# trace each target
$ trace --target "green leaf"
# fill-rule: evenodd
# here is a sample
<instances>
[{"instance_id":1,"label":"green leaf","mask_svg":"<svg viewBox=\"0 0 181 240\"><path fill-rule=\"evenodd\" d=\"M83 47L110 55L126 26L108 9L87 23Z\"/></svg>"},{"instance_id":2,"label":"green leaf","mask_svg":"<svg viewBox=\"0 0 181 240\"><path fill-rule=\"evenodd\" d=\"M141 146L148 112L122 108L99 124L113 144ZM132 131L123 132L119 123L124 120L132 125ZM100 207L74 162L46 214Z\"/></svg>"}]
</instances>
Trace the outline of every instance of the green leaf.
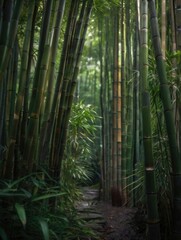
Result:
<instances>
[{"instance_id":1,"label":"green leaf","mask_svg":"<svg viewBox=\"0 0 181 240\"><path fill-rule=\"evenodd\" d=\"M23 206L18 203L16 203L15 206L16 210L20 220L22 222L24 229L26 225L26 214L24 206Z\"/></svg>"},{"instance_id":2,"label":"green leaf","mask_svg":"<svg viewBox=\"0 0 181 240\"><path fill-rule=\"evenodd\" d=\"M49 240L49 229L48 225L46 221L42 219L38 219L38 220L40 224L41 228L44 238L44 240Z\"/></svg>"},{"instance_id":3,"label":"green leaf","mask_svg":"<svg viewBox=\"0 0 181 240\"><path fill-rule=\"evenodd\" d=\"M26 195L21 193L7 192L0 192L0 197L28 197Z\"/></svg>"},{"instance_id":4,"label":"green leaf","mask_svg":"<svg viewBox=\"0 0 181 240\"><path fill-rule=\"evenodd\" d=\"M48 199L54 197L56 197L61 196L67 194L65 193L54 193L52 194L46 194L41 196L35 197L32 199L32 202L43 200Z\"/></svg>"},{"instance_id":5,"label":"green leaf","mask_svg":"<svg viewBox=\"0 0 181 240\"><path fill-rule=\"evenodd\" d=\"M26 190L25 189L21 189L22 193L23 192L27 198L31 198L32 196L32 194Z\"/></svg>"},{"instance_id":6,"label":"green leaf","mask_svg":"<svg viewBox=\"0 0 181 240\"><path fill-rule=\"evenodd\" d=\"M8 240L8 238L4 230L0 227L0 238L3 240Z\"/></svg>"}]
</instances>

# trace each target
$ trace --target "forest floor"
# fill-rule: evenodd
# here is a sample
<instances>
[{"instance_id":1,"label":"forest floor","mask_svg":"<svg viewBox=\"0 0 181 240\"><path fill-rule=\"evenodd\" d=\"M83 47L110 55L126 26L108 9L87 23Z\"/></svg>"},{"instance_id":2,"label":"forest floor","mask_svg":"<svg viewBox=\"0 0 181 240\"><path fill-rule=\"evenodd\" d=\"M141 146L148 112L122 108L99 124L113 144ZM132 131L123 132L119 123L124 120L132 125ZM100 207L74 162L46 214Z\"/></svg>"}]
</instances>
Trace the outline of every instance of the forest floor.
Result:
<instances>
[{"instance_id":1,"label":"forest floor","mask_svg":"<svg viewBox=\"0 0 181 240\"><path fill-rule=\"evenodd\" d=\"M112 207L112 205L99 200L99 192L97 189L93 189L86 187L82 189L83 193L83 197L81 202L77 206L80 217L86 221L86 225L92 229L96 233L96 238L88 238L87 240L99 239L100 240L146 240L145 233L145 227L143 215L140 210L136 208L120 207ZM85 239L87 238L82 238Z\"/></svg>"}]
</instances>

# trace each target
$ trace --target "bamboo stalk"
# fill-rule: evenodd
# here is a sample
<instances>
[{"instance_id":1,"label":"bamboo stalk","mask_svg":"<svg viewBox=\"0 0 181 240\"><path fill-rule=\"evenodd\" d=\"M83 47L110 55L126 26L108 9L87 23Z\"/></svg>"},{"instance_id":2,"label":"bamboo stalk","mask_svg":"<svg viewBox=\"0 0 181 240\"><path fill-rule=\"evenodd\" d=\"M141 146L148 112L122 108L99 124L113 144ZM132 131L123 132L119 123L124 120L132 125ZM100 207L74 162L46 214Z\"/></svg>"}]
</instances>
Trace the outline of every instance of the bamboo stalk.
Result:
<instances>
[{"instance_id":1,"label":"bamboo stalk","mask_svg":"<svg viewBox=\"0 0 181 240\"><path fill-rule=\"evenodd\" d=\"M71 78L70 84L67 89L69 90L67 93L65 101L68 104L63 116L61 130L61 135L59 140L59 144L58 155L56 156L55 163L54 167L55 177L57 180L60 176L61 170L61 165L63 157L65 147L67 132L68 122L70 115L71 108L73 100L73 97L76 87L77 76L79 71L79 66L85 40L85 37L91 12L93 3L92 0L88 0L86 3L86 9L83 3L79 19L77 25L75 29L75 35L73 40L72 38L72 46L74 46L75 54L76 52L78 53L73 56L76 57L75 61L75 65L72 77ZM59 158L56 157L59 156Z\"/></svg>"},{"instance_id":2,"label":"bamboo stalk","mask_svg":"<svg viewBox=\"0 0 181 240\"><path fill-rule=\"evenodd\" d=\"M152 139L151 119L150 102L150 96L148 88L148 80L147 82L148 74L148 5L146 0L144 0L141 4L141 41L140 58L141 56L140 63L141 75L142 97L142 111L143 133L144 154L145 164L145 186L147 201L147 219L148 235L148 239L152 240L153 239L161 239L160 232L160 223L158 211L157 193L155 175L155 170L153 154Z\"/></svg>"},{"instance_id":3,"label":"bamboo stalk","mask_svg":"<svg viewBox=\"0 0 181 240\"><path fill-rule=\"evenodd\" d=\"M11 19L9 24L7 25L2 24L3 28L6 28L7 26L7 30L3 29L2 28L3 34L0 36L4 38L5 36L5 41L2 43L0 43L0 56L1 54L0 63L0 87L1 89L1 84L3 80L3 77L8 65L9 60L12 50L16 36L18 25L19 18L21 11L23 3L23 0L19 0L18 2L17 0L13 9L12 17L9 16L9 13L11 16L11 10L13 6L11 4L12 1L6 1L6 4L10 4L12 6L9 6L7 11L6 13L4 12L5 19L8 16L9 19ZM7 33L4 35L5 31Z\"/></svg>"},{"instance_id":4,"label":"bamboo stalk","mask_svg":"<svg viewBox=\"0 0 181 240\"><path fill-rule=\"evenodd\" d=\"M63 80L65 77L65 74L69 74L71 73L71 69L70 68L70 72L65 72L66 68L65 69L68 56L68 52L71 42L71 38L74 33L74 27L78 9L79 3L79 2L72 1L72 2L69 9L69 14L68 21L66 26L66 30L64 40L59 68L58 76L57 76L54 95L51 109L50 122L48 133L51 133L53 126L54 128L54 134L52 138L52 145L51 149L49 165L50 173L53 176L58 175L58 179L60 170L55 167L55 161L58 165L59 160L55 160L54 155L58 154L59 145L60 144L58 144L61 132L60 131L60 118L62 117L60 111L59 114L58 119L56 118L55 120L54 115L56 111L59 107L64 108L63 104L61 107L60 101L64 102L65 91L64 94L62 89L66 90L67 88L67 83L65 78L64 86L63 85ZM58 174L54 172L58 171ZM63 93L63 98L62 96ZM57 155L56 158L58 157Z\"/></svg>"},{"instance_id":5,"label":"bamboo stalk","mask_svg":"<svg viewBox=\"0 0 181 240\"><path fill-rule=\"evenodd\" d=\"M48 125L50 124L51 108L52 104L54 83L53 79L55 78L55 68L57 52L58 43L61 27L61 25L64 13L65 4L66 0L62 1L59 1L59 3L56 21L53 38L52 45L51 61L50 68L49 78L46 97L46 102L44 115L44 119L42 124L41 137L41 142L42 142L40 150L40 160L41 164L48 164L46 163L45 162L46 157L48 154L51 140L50 135L49 133L48 135Z\"/></svg>"},{"instance_id":6,"label":"bamboo stalk","mask_svg":"<svg viewBox=\"0 0 181 240\"><path fill-rule=\"evenodd\" d=\"M22 107L24 94L24 90L26 75L26 71L28 58L29 44L29 39L30 35L32 18L32 14L34 10L34 1L32 1L30 6L29 19L27 23L26 34L24 41L23 51L22 58L20 74L19 86L15 107L13 117L13 123L11 129L9 141L9 149L8 149L6 165L5 170L5 177L13 178L14 176L13 170L14 168L14 151L17 135L18 126L20 118L20 115Z\"/></svg>"},{"instance_id":7,"label":"bamboo stalk","mask_svg":"<svg viewBox=\"0 0 181 240\"><path fill-rule=\"evenodd\" d=\"M126 165L126 147L127 138L126 134L127 130L126 117L126 91L125 72L125 10L124 1L122 0L121 13L121 57L121 95L122 99L121 106L122 108L121 113L122 133L122 155L121 170L122 186L123 204L125 205L127 202L127 191L126 187L127 183L126 178L126 174L127 170Z\"/></svg>"},{"instance_id":8,"label":"bamboo stalk","mask_svg":"<svg viewBox=\"0 0 181 240\"><path fill-rule=\"evenodd\" d=\"M175 0L175 17L176 27L175 25L176 31L176 39L177 49L180 50L181 50L181 0Z\"/></svg>"},{"instance_id":9,"label":"bamboo stalk","mask_svg":"<svg viewBox=\"0 0 181 240\"><path fill-rule=\"evenodd\" d=\"M174 122L173 110L170 93L169 86L166 73L165 64L162 54L160 38L159 33L158 22L157 18L155 5L155 1L149 0L148 2L149 6L150 18L152 34L152 40L154 48L157 70L160 83L160 90L162 103L163 103L165 119L168 137L172 164L173 189L174 193L173 200L173 224L174 222L173 229L173 239L181 239L181 207L180 209L181 201L181 168L180 153L179 146L177 145L175 125Z\"/></svg>"},{"instance_id":10,"label":"bamboo stalk","mask_svg":"<svg viewBox=\"0 0 181 240\"><path fill-rule=\"evenodd\" d=\"M120 153L120 146L118 149L118 139L120 143L121 142L119 133L120 133L119 129L118 128L118 115L120 112L118 113L118 103L120 108L120 92L118 96L118 94L119 68L119 10L120 9L116 8L116 13L114 19L114 37L113 42L114 40L113 53L113 107L112 116L113 120L112 133L112 185L111 189L112 205L115 206L121 206L122 203L120 197L119 197L121 189L119 188L118 177L118 171L120 174L120 166L121 162L120 155L118 152Z\"/></svg>"}]
</instances>

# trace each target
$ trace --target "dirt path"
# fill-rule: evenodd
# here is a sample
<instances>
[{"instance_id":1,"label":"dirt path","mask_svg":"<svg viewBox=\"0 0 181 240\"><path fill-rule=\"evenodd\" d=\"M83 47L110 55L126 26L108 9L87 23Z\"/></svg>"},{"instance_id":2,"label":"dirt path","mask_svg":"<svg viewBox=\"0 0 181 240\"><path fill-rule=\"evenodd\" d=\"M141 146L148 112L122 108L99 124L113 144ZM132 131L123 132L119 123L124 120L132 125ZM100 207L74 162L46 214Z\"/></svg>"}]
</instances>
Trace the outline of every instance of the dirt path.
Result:
<instances>
[{"instance_id":1,"label":"dirt path","mask_svg":"<svg viewBox=\"0 0 181 240\"><path fill-rule=\"evenodd\" d=\"M87 222L87 226L91 227L96 233L98 239L103 240L145 240L145 228L142 223L139 226L139 220L138 211L136 208L116 207L112 207L111 204L106 203L99 201L98 196L98 190L93 189L89 188L83 188L83 200L78 204L77 208L81 217Z\"/></svg>"}]
</instances>

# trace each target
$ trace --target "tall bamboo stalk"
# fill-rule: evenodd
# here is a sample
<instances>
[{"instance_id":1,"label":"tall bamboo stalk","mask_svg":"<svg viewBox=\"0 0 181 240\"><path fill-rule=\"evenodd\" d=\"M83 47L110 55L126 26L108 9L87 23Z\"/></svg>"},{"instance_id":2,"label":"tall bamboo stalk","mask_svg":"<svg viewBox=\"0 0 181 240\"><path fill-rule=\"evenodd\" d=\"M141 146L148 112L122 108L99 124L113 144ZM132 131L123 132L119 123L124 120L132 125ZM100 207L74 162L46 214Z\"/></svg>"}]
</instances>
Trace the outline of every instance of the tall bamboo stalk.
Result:
<instances>
[{"instance_id":1,"label":"tall bamboo stalk","mask_svg":"<svg viewBox=\"0 0 181 240\"><path fill-rule=\"evenodd\" d=\"M2 34L1 29L2 29L2 25L3 13L3 6L4 0L2 0L0 3L0 36Z\"/></svg>"},{"instance_id":2,"label":"tall bamboo stalk","mask_svg":"<svg viewBox=\"0 0 181 240\"><path fill-rule=\"evenodd\" d=\"M35 104L36 106L35 99L37 94L38 84L40 80L39 79L40 70L43 56L45 47L48 41L49 33L50 22L52 10L53 2L56 0L51 0L53 1L47 1L45 5L45 9L44 12L43 17L40 34L39 46L38 51L38 55L35 72L34 76L33 87L30 102L29 111L31 112L34 106Z\"/></svg>"},{"instance_id":3,"label":"tall bamboo stalk","mask_svg":"<svg viewBox=\"0 0 181 240\"><path fill-rule=\"evenodd\" d=\"M60 135L62 134L61 130L61 126L62 122L61 122L65 109L65 97L67 93L68 81L70 81L72 74L71 68L73 68L72 63L72 57L74 61L75 60L71 54L70 51L71 42L73 38L75 31L75 25L78 13L79 7L79 1L75 2L76 1L72 1L72 2L69 9L68 21L67 22L65 34L63 47L61 57L60 63L59 70L56 82L55 91L52 104L52 108L51 112L50 121L54 120L53 125L54 123L55 132L53 137L52 140L51 154L50 159L49 166L52 176L57 177L55 178L59 179L60 172L60 168L56 167L61 165L60 162L60 158L58 152L59 152L60 144L59 145ZM57 117L55 120L52 114L56 112L57 109ZM59 108L61 108L61 111L59 111ZM69 58L69 64L68 61L68 56ZM57 103L57 99L58 97L58 101ZM52 128L52 126L49 127Z\"/></svg>"},{"instance_id":4,"label":"tall bamboo stalk","mask_svg":"<svg viewBox=\"0 0 181 240\"><path fill-rule=\"evenodd\" d=\"M111 100L110 91L110 86L113 84L109 82L111 81L109 66L111 60L110 53L110 26L110 22L109 17L106 17L105 20L105 28L104 26L105 32L105 41L106 41L105 45L104 62L105 66L104 69L104 73L105 81L103 81L105 86L103 92L103 96L104 102L106 99L106 104L105 102L103 103L104 107L104 139L104 143L105 149L103 149L104 153L105 161L105 186L104 184L105 190L104 199L108 201L110 196L111 180L110 172L111 166L110 167L111 159L111 150L110 152L111 146L111 130L110 111L110 98Z\"/></svg>"},{"instance_id":5,"label":"tall bamboo stalk","mask_svg":"<svg viewBox=\"0 0 181 240\"><path fill-rule=\"evenodd\" d=\"M181 47L181 0L175 0L175 17L176 27L175 25L176 33L176 37L177 49L179 49L180 51Z\"/></svg>"},{"instance_id":6,"label":"tall bamboo stalk","mask_svg":"<svg viewBox=\"0 0 181 240\"><path fill-rule=\"evenodd\" d=\"M151 121L150 102L150 97L147 78L148 78L148 5L146 0L141 1L141 34L140 65L141 73L140 71L141 76L142 96L142 111L143 133L144 154L145 164L145 185L147 201L147 217L148 235L148 239L152 240L155 239L161 239L160 232L160 226L158 210L157 193L155 177L155 169L153 156L152 137Z\"/></svg>"},{"instance_id":7,"label":"tall bamboo stalk","mask_svg":"<svg viewBox=\"0 0 181 240\"><path fill-rule=\"evenodd\" d=\"M133 79L132 70L133 66L132 53L132 33L131 29L133 28L132 24L130 11L131 7L131 5L130 1L126 1L125 6L126 16L126 22L125 20L126 28L126 53L127 51L126 58L126 68L127 70L125 75L126 77L126 92L127 90L126 99L126 116L127 128L127 132L126 161L126 165L127 171L126 175L127 179L127 185L131 186L130 185L132 182L133 161L133 140L132 142L133 136ZM130 206L132 203L131 190L130 188L132 187L127 187L127 191L129 194L129 200Z\"/></svg>"},{"instance_id":8,"label":"tall bamboo stalk","mask_svg":"<svg viewBox=\"0 0 181 240\"><path fill-rule=\"evenodd\" d=\"M117 93L120 89L119 76L119 15L119 8L116 8L116 13L114 19L114 38L113 59L113 110L112 112L113 116L112 137L112 186L111 190L112 200L112 205L115 206L120 206L122 203L120 198L120 194L121 190L119 184L121 183L117 181L121 178L118 178L118 173L120 173L121 157L120 153L121 133L119 128L121 124L117 122L121 120L120 117L120 100L121 102L120 96L121 92ZM119 107L119 112L118 110Z\"/></svg>"},{"instance_id":9,"label":"tall bamboo stalk","mask_svg":"<svg viewBox=\"0 0 181 240\"><path fill-rule=\"evenodd\" d=\"M122 132L122 148L121 152L122 152L121 172L122 183L122 188L123 204L126 204L127 202L127 191L126 187L127 183L126 178L126 174L127 170L126 165L126 150L127 144L126 146L127 138L126 133L127 133L126 114L126 91L125 72L125 11L124 0L122 0L121 9L121 95L122 99L121 106L121 114Z\"/></svg>"},{"instance_id":10,"label":"tall bamboo stalk","mask_svg":"<svg viewBox=\"0 0 181 240\"><path fill-rule=\"evenodd\" d=\"M166 0L162 0L161 11L162 15L161 16L161 39L162 49L163 57L165 60L166 48Z\"/></svg>"},{"instance_id":11,"label":"tall bamboo stalk","mask_svg":"<svg viewBox=\"0 0 181 240\"><path fill-rule=\"evenodd\" d=\"M25 142L27 138L27 130L29 114L29 107L30 97L31 87L30 89L31 83L32 82L31 79L32 79L31 74L33 57L33 49L34 51L33 45L34 47L35 31L36 19L38 11L38 3L39 2L35 1L35 6L33 14L32 23L31 33L30 40L29 53L27 69L26 77L24 94L23 105L22 119L21 126L20 147L20 151L23 155L25 144ZM20 173L20 175L23 175L24 169L21 169L22 173ZM19 173L15 173L17 174L19 175Z\"/></svg>"},{"instance_id":12,"label":"tall bamboo stalk","mask_svg":"<svg viewBox=\"0 0 181 240\"><path fill-rule=\"evenodd\" d=\"M4 27L0 30L3 31L3 34L1 34L2 39L3 37L3 42L0 42L0 56L1 54L0 63L0 87L1 89L1 84L3 80L3 77L8 65L9 59L11 55L12 50L16 36L18 25L18 23L21 11L23 4L23 0L18 0L20 1L16 1L15 6L13 6L12 1L5 1L5 3L7 6L7 8L5 7L3 16L6 23L2 23L2 27ZM8 17L8 22L6 21L7 19ZM11 11L12 13L12 18L11 15Z\"/></svg>"},{"instance_id":13,"label":"tall bamboo stalk","mask_svg":"<svg viewBox=\"0 0 181 240\"><path fill-rule=\"evenodd\" d=\"M134 70L133 79L134 80L133 87L133 172L134 172L136 164L140 161L140 140L139 136L140 132L140 113L139 108L140 110L139 93L139 68L139 25L138 6L138 2L135 2L135 10L137 13L135 17L135 26L134 39L133 50L134 48L133 55L133 72ZM133 202L135 205L136 195L136 190L134 190L133 198ZM132 180L135 180L135 176L133 177L134 179Z\"/></svg>"},{"instance_id":14,"label":"tall bamboo stalk","mask_svg":"<svg viewBox=\"0 0 181 240\"><path fill-rule=\"evenodd\" d=\"M93 4L93 2L92 0L88 0L85 6L84 8L84 4L83 4L81 9L79 18L77 24L75 34L75 38L77 42L78 40L77 57L75 54L76 58L74 71L73 73L69 87L69 91L67 97L68 107L65 115L64 116L67 121L63 121L65 125L63 125L63 129L65 129L65 137L67 133L68 123L68 122L70 115L71 109L74 98L75 88L76 90L77 79L79 71L81 57L83 52L83 49L85 41L86 34L91 13ZM65 147L66 146L62 144L62 151L60 148L60 159L63 159L63 151ZM62 134L60 141L61 142L65 144L66 142L66 138L64 138L64 134ZM75 46L74 43L73 46Z\"/></svg>"},{"instance_id":15,"label":"tall bamboo stalk","mask_svg":"<svg viewBox=\"0 0 181 240\"><path fill-rule=\"evenodd\" d=\"M103 61L104 61L103 56L103 21L102 17L98 19L98 27L99 45L99 52L100 70L100 99L101 117L102 117L101 122L101 141L102 145L101 160L101 187L103 191L104 195L105 194L106 188L106 179L105 181L106 175L106 163L105 165L106 160L106 156L105 152L106 148L105 137L105 99L105 84L103 70L104 70Z\"/></svg>"},{"instance_id":16,"label":"tall bamboo stalk","mask_svg":"<svg viewBox=\"0 0 181 240\"><path fill-rule=\"evenodd\" d=\"M181 50L181 5L181 1L179 0L175 0L177 1L172 2L172 15L174 15L172 18L172 32L173 38L172 36L173 42L173 49L174 53L176 50ZM176 88L173 89L174 112L176 128L177 141L178 143L179 149L181 149L181 112L180 95L180 91L176 90L178 89ZM174 77L176 77L176 82L179 89L180 89L181 72L181 68L180 64L177 64L177 62L175 58L171 61L173 62L173 68L178 70L176 71L174 71ZM181 153L180 155L180 160L181 158ZM173 9L174 6L174 11ZM175 15L174 13L175 11Z\"/></svg>"},{"instance_id":17,"label":"tall bamboo stalk","mask_svg":"<svg viewBox=\"0 0 181 240\"><path fill-rule=\"evenodd\" d=\"M31 34L32 22L35 4L35 1L31 1L29 9L28 18L25 36L22 54L22 59L21 63L20 72L19 88L18 90L16 104L14 114L13 124L11 130L9 144L8 154L6 166L5 176L10 176L11 174L13 178L13 171L14 165L13 161L14 157L14 150L17 137L18 124L20 124L20 116L24 97L25 83L27 75L27 69L29 56L30 38Z\"/></svg>"},{"instance_id":18,"label":"tall bamboo stalk","mask_svg":"<svg viewBox=\"0 0 181 240\"><path fill-rule=\"evenodd\" d=\"M48 134L48 127L50 123L51 111L54 109L51 109L53 97L53 92L54 84L55 84L53 79L55 79L55 68L57 52L58 43L61 27L62 20L63 18L66 0L62 0L64 1L59 1L58 11L57 14L56 21L53 38L52 43L52 47L51 60L49 73L48 78L49 78L47 90L45 110L43 120L41 134L41 143L42 141L40 148L40 163L43 164L47 164L45 160L49 152L49 149L51 140L50 135L52 134ZM49 133L51 132L50 130Z\"/></svg>"},{"instance_id":19,"label":"tall bamboo stalk","mask_svg":"<svg viewBox=\"0 0 181 240\"><path fill-rule=\"evenodd\" d=\"M170 93L169 86L166 73L165 64L162 53L161 46L158 23L155 4L155 0L149 0L148 2L149 6L150 18L152 34L152 40L154 48L157 70L160 83L160 87L161 99L163 104L166 126L169 142L172 165L173 190L174 191L173 200L173 224L174 222L173 229L173 239L181 239L181 207L180 209L181 203L181 169L180 152L179 147L176 140L176 133L174 121L173 110Z\"/></svg>"},{"instance_id":20,"label":"tall bamboo stalk","mask_svg":"<svg viewBox=\"0 0 181 240\"><path fill-rule=\"evenodd\" d=\"M34 164L35 170L37 164L35 161L36 151L37 149L33 146L36 141L40 122L40 117L43 101L44 103L44 93L46 85L46 77L47 75L50 62L51 44L52 44L50 35L48 34L53 32L50 31L50 29L55 26L50 26L50 21L51 17L54 24L56 22L53 20L56 16L55 14L51 15L52 11L52 7L56 7L56 4L53 4L53 1L49 6L49 1L47 1L45 12L48 16L49 17L45 16L43 22L42 29L44 29L46 25L47 27L46 31L41 33L40 43L43 42L43 49L41 45L39 54L34 78L33 86L33 90L31 98L30 105L29 113L30 117L28 127L27 138L25 146L24 157L25 166L27 167L27 172L31 172ZM41 38L45 37L45 39L45 40ZM45 36L44 35L46 32Z\"/></svg>"},{"instance_id":21,"label":"tall bamboo stalk","mask_svg":"<svg viewBox=\"0 0 181 240\"><path fill-rule=\"evenodd\" d=\"M56 127L59 132L59 139L57 139L56 147L54 151L54 155L53 164L50 169L53 169L54 178L58 180L60 176L61 170L61 166L64 153L65 146L67 133L68 123L69 118L74 94L76 87L77 76L79 71L79 66L82 53L85 40L85 37L92 8L92 4L93 4L92 0L89 0L82 4L82 5L78 21L72 23L76 24L73 26L74 32L72 36L69 55L68 56L67 65L65 69L64 81L63 84L66 84L62 88L62 92L60 100L59 108L57 125ZM71 69L69 68L72 67L70 72L67 71ZM62 106L64 111L62 113Z\"/></svg>"}]
</instances>

